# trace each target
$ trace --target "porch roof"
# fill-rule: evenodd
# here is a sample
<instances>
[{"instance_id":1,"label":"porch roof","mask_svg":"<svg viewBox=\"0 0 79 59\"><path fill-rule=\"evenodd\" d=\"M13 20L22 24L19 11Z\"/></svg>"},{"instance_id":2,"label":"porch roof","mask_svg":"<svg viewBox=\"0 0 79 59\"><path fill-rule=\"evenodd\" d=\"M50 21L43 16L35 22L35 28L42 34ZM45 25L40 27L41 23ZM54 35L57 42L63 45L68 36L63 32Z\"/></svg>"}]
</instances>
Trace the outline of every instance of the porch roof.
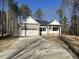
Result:
<instances>
[{"instance_id":1,"label":"porch roof","mask_svg":"<svg viewBox=\"0 0 79 59\"><path fill-rule=\"evenodd\" d=\"M52 20L54 21L52 21L47 25L62 25L56 20Z\"/></svg>"}]
</instances>

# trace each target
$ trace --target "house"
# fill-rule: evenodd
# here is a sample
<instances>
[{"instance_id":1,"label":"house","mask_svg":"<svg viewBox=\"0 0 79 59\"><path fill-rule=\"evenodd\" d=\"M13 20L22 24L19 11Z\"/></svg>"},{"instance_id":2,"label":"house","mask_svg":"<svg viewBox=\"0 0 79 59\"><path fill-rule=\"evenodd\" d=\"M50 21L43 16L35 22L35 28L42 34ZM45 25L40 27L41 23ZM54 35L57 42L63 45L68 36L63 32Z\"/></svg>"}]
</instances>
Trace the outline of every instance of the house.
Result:
<instances>
[{"instance_id":1,"label":"house","mask_svg":"<svg viewBox=\"0 0 79 59\"><path fill-rule=\"evenodd\" d=\"M50 22L43 20L37 20L30 16L29 17L28 16L24 22L22 22L20 32L20 36L34 36L47 35L61 35L61 25L58 21L54 20Z\"/></svg>"}]
</instances>

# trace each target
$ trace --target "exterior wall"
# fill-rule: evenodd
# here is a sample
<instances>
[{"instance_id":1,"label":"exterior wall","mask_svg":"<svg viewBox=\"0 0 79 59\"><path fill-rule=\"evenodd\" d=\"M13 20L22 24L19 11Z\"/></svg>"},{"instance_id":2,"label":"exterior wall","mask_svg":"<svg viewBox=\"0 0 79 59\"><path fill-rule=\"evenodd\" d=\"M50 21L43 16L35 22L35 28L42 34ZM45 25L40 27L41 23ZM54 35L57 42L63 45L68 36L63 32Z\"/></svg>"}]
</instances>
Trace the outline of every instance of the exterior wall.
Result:
<instances>
[{"instance_id":1,"label":"exterior wall","mask_svg":"<svg viewBox=\"0 0 79 59\"><path fill-rule=\"evenodd\" d=\"M20 31L20 36L39 36L39 28L40 24L34 19L30 16L29 17L25 19L27 20L23 22L22 25L22 29Z\"/></svg>"},{"instance_id":2,"label":"exterior wall","mask_svg":"<svg viewBox=\"0 0 79 59\"><path fill-rule=\"evenodd\" d=\"M38 24L38 22L30 16L25 19L27 20L22 23L34 24Z\"/></svg>"},{"instance_id":3,"label":"exterior wall","mask_svg":"<svg viewBox=\"0 0 79 59\"><path fill-rule=\"evenodd\" d=\"M49 25L62 25L56 20L54 20L50 22Z\"/></svg>"},{"instance_id":4,"label":"exterior wall","mask_svg":"<svg viewBox=\"0 0 79 59\"><path fill-rule=\"evenodd\" d=\"M50 36L57 35L61 35L61 26L57 26L60 28L56 31L51 30L53 29L53 27L52 25L51 27L52 29L48 28L51 26L46 27L44 25L43 28L46 28L46 31L42 31L42 33L41 31L42 35L52 35Z\"/></svg>"},{"instance_id":5,"label":"exterior wall","mask_svg":"<svg viewBox=\"0 0 79 59\"><path fill-rule=\"evenodd\" d=\"M39 33L41 32L41 35L45 36L46 35L51 35L49 36L57 35L61 35L61 26L59 26L59 30L57 31L53 31L51 28L50 30L48 25L48 27L46 26L33 25L32 26L32 27L35 26L37 27L33 29L33 28L25 30L21 30L21 36L39 36L40 34ZM39 28L46 28L46 31L41 31L40 32ZM52 27L53 27L53 26L52 25Z\"/></svg>"},{"instance_id":6,"label":"exterior wall","mask_svg":"<svg viewBox=\"0 0 79 59\"><path fill-rule=\"evenodd\" d=\"M59 32L60 32L60 28L57 31L53 31L53 28L54 26L51 26L51 29L49 28L49 35L59 35ZM55 26L55 27L59 27L59 26ZM49 26L50 27L50 26Z\"/></svg>"},{"instance_id":7,"label":"exterior wall","mask_svg":"<svg viewBox=\"0 0 79 59\"><path fill-rule=\"evenodd\" d=\"M39 28L39 24L26 24L26 29L38 29Z\"/></svg>"},{"instance_id":8,"label":"exterior wall","mask_svg":"<svg viewBox=\"0 0 79 59\"><path fill-rule=\"evenodd\" d=\"M48 32L47 26L42 26L39 28L46 28L46 31L41 31L41 35L47 35L47 30Z\"/></svg>"},{"instance_id":9,"label":"exterior wall","mask_svg":"<svg viewBox=\"0 0 79 59\"><path fill-rule=\"evenodd\" d=\"M22 23L24 24L25 22L24 28L25 29L21 29L20 32L20 36L39 36L40 34L40 32L41 32L41 35L61 35L61 26L57 21L53 21L47 26L40 26L40 24L31 17L27 18L26 17L26 21ZM52 30L53 26L59 26L59 30L58 31L54 31ZM40 31L40 27L41 28L46 28L46 31L44 31ZM50 30L50 25L52 28Z\"/></svg>"},{"instance_id":10,"label":"exterior wall","mask_svg":"<svg viewBox=\"0 0 79 59\"><path fill-rule=\"evenodd\" d=\"M25 34L25 30L20 30L20 35L18 36L27 36Z\"/></svg>"},{"instance_id":11,"label":"exterior wall","mask_svg":"<svg viewBox=\"0 0 79 59\"><path fill-rule=\"evenodd\" d=\"M49 27L51 26L53 29L54 26L58 26L60 28L56 31L53 31L53 30L49 28L48 34L49 32L49 35L61 35L61 24L56 20L54 20L49 23Z\"/></svg>"},{"instance_id":12,"label":"exterior wall","mask_svg":"<svg viewBox=\"0 0 79 59\"><path fill-rule=\"evenodd\" d=\"M26 36L38 36L38 30L26 30Z\"/></svg>"},{"instance_id":13,"label":"exterior wall","mask_svg":"<svg viewBox=\"0 0 79 59\"><path fill-rule=\"evenodd\" d=\"M20 33L21 35L19 36L39 36L39 24L22 24L23 27L21 28Z\"/></svg>"},{"instance_id":14,"label":"exterior wall","mask_svg":"<svg viewBox=\"0 0 79 59\"><path fill-rule=\"evenodd\" d=\"M21 35L19 36L39 36L39 24L25 24L24 28L25 27L27 27L21 30Z\"/></svg>"},{"instance_id":15,"label":"exterior wall","mask_svg":"<svg viewBox=\"0 0 79 59\"><path fill-rule=\"evenodd\" d=\"M49 33L47 34L52 35L59 35L59 31L49 31Z\"/></svg>"},{"instance_id":16,"label":"exterior wall","mask_svg":"<svg viewBox=\"0 0 79 59\"><path fill-rule=\"evenodd\" d=\"M39 36L39 24L29 24L27 25L26 23L26 30L27 28L26 32L26 36Z\"/></svg>"}]
</instances>

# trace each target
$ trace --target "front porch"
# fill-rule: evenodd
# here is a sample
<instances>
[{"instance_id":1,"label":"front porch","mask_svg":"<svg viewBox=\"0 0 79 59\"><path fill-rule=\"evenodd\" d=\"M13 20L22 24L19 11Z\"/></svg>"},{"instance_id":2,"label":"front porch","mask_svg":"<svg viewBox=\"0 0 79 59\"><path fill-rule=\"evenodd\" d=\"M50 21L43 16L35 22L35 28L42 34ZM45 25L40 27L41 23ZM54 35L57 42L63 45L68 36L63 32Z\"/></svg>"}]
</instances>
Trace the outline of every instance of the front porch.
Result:
<instances>
[{"instance_id":1,"label":"front porch","mask_svg":"<svg viewBox=\"0 0 79 59\"><path fill-rule=\"evenodd\" d=\"M59 25L49 25L47 26L40 26L40 35L52 35L50 36L57 35L61 35L61 26Z\"/></svg>"}]
</instances>

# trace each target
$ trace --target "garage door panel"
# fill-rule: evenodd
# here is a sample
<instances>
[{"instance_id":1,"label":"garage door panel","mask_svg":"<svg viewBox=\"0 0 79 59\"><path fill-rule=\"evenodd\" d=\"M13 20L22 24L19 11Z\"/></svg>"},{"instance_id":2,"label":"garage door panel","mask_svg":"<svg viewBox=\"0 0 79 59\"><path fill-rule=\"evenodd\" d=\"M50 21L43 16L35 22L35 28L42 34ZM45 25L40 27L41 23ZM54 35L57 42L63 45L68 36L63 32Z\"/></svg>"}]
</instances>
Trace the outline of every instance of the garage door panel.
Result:
<instances>
[{"instance_id":1,"label":"garage door panel","mask_svg":"<svg viewBox=\"0 0 79 59\"><path fill-rule=\"evenodd\" d=\"M26 32L26 36L37 36L38 34L38 30L27 30Z\"/></svg>"},{"instance_id":2,"label":"garage door panel","mask_svg":"<svg viewBox=\"0 0 79 59\"><path fill-rule=\"evenodd\" d=\"M21 32L20 36L25 36L25 30L21 30Z\"/></svg>"}]
</instances>

